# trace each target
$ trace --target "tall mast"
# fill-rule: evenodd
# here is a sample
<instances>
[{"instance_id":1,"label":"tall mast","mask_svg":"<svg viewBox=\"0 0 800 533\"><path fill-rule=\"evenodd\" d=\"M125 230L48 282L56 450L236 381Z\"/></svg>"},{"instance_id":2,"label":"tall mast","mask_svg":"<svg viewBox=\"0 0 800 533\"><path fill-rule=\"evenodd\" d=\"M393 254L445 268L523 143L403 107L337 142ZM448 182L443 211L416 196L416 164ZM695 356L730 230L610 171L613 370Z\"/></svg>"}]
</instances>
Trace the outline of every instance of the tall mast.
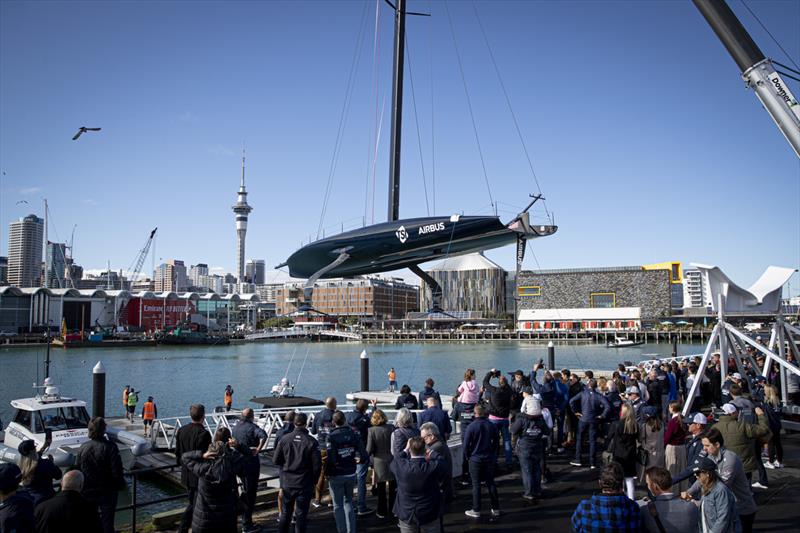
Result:
<instances>
[{"instance_id":1,"label":"tall mast","mask_svg":"<svg viewBox=\"0 0 800 533\"><path fill-rule=\"evenodd\" d=\"M47 199L44 199L44 257L45 262L44 277L42 286L46 288L48 287L47 255L48 241L48 206Z\"/></svg>"},{"instance_id":2,"label":"tall mast","mask_svg":"<svg viewBox=\"0 0 800 533\"><path fill-rule=\"evenodd\" d=\"M693 0L695 5L699 10L732 57L741 71L742 77L749 87L753 89L762 104L800 158L800 105L778 73L774 68L771 60L766 58L733 12L724 0Z\"/></svg>"},{"instance_id":3,"label":"tall mast","mask_svg":"<svg viewBox=\"0 0 800 533\"><path fill-rule=\"evenodd\" d=\"M390 153L390 174L388 202L388 221L393 221L399 219L400 179L401 147L401 135L403 88L405 27L405 0L396 0L395 19L394 70L392 111L392 123Z\"/></svg>"}]
</instances>

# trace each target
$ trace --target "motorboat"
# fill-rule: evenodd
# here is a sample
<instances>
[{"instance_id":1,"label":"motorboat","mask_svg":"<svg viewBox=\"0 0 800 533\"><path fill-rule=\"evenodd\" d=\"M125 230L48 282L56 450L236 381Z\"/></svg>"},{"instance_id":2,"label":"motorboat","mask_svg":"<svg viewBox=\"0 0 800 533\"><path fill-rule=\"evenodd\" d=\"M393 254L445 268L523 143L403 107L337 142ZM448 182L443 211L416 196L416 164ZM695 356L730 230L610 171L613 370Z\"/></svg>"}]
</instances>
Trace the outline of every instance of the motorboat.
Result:
<instances>
[{"instance_id":1,"label":"motorboat","mask_svg":"<svg viewBox=\"0 0 800 533\"><path fill-rule=\"evenodd\" d=\"M642 345L646 342L644 340L640 341L636 341L625 338L620 338L615 336L614 340L607 343L607 347L612 348L617 348L630 347Z\"/></svg>"}]
</instances>

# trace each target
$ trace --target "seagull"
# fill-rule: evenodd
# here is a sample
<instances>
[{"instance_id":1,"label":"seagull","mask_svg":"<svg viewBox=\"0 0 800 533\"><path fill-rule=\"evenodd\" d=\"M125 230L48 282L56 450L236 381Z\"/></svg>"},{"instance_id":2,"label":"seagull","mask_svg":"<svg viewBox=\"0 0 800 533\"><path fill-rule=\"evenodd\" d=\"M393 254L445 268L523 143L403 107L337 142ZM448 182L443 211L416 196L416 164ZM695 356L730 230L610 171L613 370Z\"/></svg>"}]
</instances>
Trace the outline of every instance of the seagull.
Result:
<instances>
[{"instance_id":1,"label":"seagull","mask_svg":"<svg viewBox=\"0 0 800 533\"><path fill-rule=\"evenodd\" d=\"M26 204L27 204L29 203L25 200L21 200L16 202L16 205L19 205L23 203Z\"/></svg>"},{"instance_id":2,"label":"seagull","mask_svg":"<svg viewBox=\"0 0 800 533\"><path fill-rule=\"evenodd\" d=\"M84 132L91 131L99 131L102 129L98 127L94 128L80 127L78 131L72 139L73 140L77 140Z\"/></svg>"}]
</instances>

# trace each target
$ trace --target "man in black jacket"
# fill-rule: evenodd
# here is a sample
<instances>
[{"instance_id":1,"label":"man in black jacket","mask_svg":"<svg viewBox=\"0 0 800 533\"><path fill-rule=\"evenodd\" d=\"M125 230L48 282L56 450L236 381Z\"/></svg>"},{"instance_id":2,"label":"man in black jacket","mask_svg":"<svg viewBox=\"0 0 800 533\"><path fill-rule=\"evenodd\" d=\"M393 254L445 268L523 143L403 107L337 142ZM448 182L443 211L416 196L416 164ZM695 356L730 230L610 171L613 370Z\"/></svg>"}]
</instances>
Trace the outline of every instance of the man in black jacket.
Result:
<instances>
[{"instance_id":1,"label":"man in black jacket","mask_svg":"<svg viewBox=\"0 0 800 533\"><path fill-rule=\"evenodd\" d=\"M316 436L319 445L323 464L326 460L327 454L327 438L333 427L332 417L337 407L337 401L335 397L328 397L325 401L325 407L315 415L311 428L311 434ZM315 507L319 507L325 486L326 478L325 470L323 469L317 482L314 500L310 503Z\"/></svg>"},{"instance_id":2,"label":"man in black jacket","mask_svg":"<svg viewBox=\"0 0 800 533\"><path fill-rule=\"evenodd\" d=\"M81 495L84 481L84 476L79 470L75 470L65 473L61 481L61 490L53 497L37 506L35 510L36 533L57 533L67 531L79 531L87 533L100 533L102 530L99 517L96 508Z\"/></svg>"},{"instance_id":3,"label":"man in black jacket","mask_svg":"<svg viewBox=\"0 0 800 533\"><path fill-rule=\"evenodd\" d=\"M431 452L427 459L425 453L425 443L421 437L414 437L408 440L405 450L396 455L390 464L390 468L397 481L397 496L393 511L399 521L398 525L401 533L410 533L439 531L439 521L442 511L440 488L439 484L444 471L442 460L436 452Z\"/></svg>"},{"instance_id":4,"label":"man in black jacket","mask_svg":"<svg viewBox=\"0 0 800 533\"><path fill-rule=\"evenodd\" d=\"M233 437L238 443L239 451L244 458L243 467L240 477L243 487L242 501L245 507L242 519L242 528L244 532L261 529L253 525L252 518L260 473L260 465L259 454L266 445L268 437L265 431L254 423L254 414L252 408L245 408L242 412L241 418L233 429Z\"/></svg>"},{"instance_id":5,"label":"man in black jacket","mask_svg":"<svg viewBox=\"0 0 800 533\"><path fill-rule=\"evenodd\" d=\"M512 390L508 383L507 379L497 369L493 369L484 376L483 384L483 388L490 392L489 407L489 421L497 427L502 437L505 456L505 465L507 469L511 469L513 464L513 459L510 432L509 433ZM498 377L498 384L496 387L489 382L494 377Z\"/></svg>"},{"instance_id":6,"label":"man in black jacket","mask_svg":"<svg viewBox=\"0 0 800 533\"><path fill-rule=\"evenodd\" d=\"M83 496L99 509L103 532L108 533L114 533L114 519L117 503L118 491L126 486L121 460L117 446L105 438L106 426L105 420L101 417L95 417L88 423L88 431L90 440L82 444L77 454L76 463L76 468L84 474Z\"/></svg>"},{"instance_id":7,"label":"man in black jacket","mask_svg":"<svg viewBox=\"0 0 800 533\"><path fill-rule=\"evenodd\" d=\"M328 436L328 452L325 467L326 474L328 478L335 519L338 531L356 532L355 510L353 506L353 492L356 482L356 468L358 463L368 461L368 456L359 434L352 430L346 423L346 416L340 411L336 411L332 418L334 427Z\"/></svg>"},{"instance_id":8,"label":"man in black jacket","mask_svg":"<svg viewBox=\"0 0 800 533\"><path fill-rule=\"evenodd\" d=\"M453 422L460 422L460 435L462 447L462 465L461 486L471 486L469 474L469 459L464 451L464 440L467 429L474 419L474 409L477 404L472 404L459 402L455 402L452 413L452 418Z\"/></svg>"},{"instance_id":9,"label":"man in black jacket","mask_svg":"<svg viewBox=\"0 0 800 533\"><path fill-rule=\"evenodd\" d=\"M306 413L297 413L294 418L295 430L281 439L276 446L273 460L274 464L280 468L280 484L282 491L282 510L279 520L279 533L288 533L293 512L296 522L295 533L306 533L306 520L312 495L314 491L315 484L322 470L322 466L319 446L316 440L310 436L306 428L307 418Z\"/></svg>"},{"instance_id":10,"label":"man in black jacket","mask_svg":"<svg viewBox=\"0 0 800 533\"><path fill-rule=\"evenodd\" d=\"M569 464L581 467L582 435L588 431L589 449L589 465L593 470L596 466L596 442L598 425L607 419L611 406L607 399L596 389L596 380L590 379L586 388L581 393L570 400L570 406L578 415L579 419L575 450L575 459Z\"/></svg>"},{"instance_id":11,"label":"man in black jacket","mask_svg":"<svg viewBox=\"0 0 800 533\"><path fill-rule=\"evenodd\" d=\"M0 463L0 532L11 531L34 531L34 506L32 498L17 492L22 476L20 469L15 463Z\"/></svg>"},{"instance_id":12,"label":"man in black jacket","mask_svg":"<svg viewBox=\"0 0 800 533\"><path fill-rule=\"evenodd\" d=\"M368 434L368 430L371 425L371 410L368 410L369 403L364 399L359 399L356 403L353 411L347 413L346 418L347 423L352 429L358 433L361 438L363 446L366 448ZM366 483L369 466L369 460L367 456L366 460L359 462L356 468L356 474L358 497L357 513L360 517L370 514L375 511L367 507L366 502ZM373 407L378 402L373 399Z\"/></svg>"},{"instance_id":13,"label":"man in black jacket","mask_svg":"<svg viewBox=\"0 0 800 533\"><path fill-rule=\"evenodd\" d=\"M498 494L494 480L495 471L496 455L499 440L497 426L486 419L486 409L478 404L474 409L475 419L469 426L464 439L463 451L469 459L469 467L472 484L472 508L464 513L473 518L479 518L481 514L481 484L485 483L490 497L492 517L496 517L500 515Z\"/></svg>"},{"instance_id":14,"label":"man in black jacket","mask_svg":"<svg viewBox=\"0 0 800 533\"><path fill-rule=\"evenodd\" d=\"M427 406L427 399L431 397L435 398L438 406L440 407L442 406L441 399L439 392L434 389L434 380L430 377L425 380L425 386L418 396L419 400L418 405L421 406Z\"/></svg>"},{"instance_id":15,"label":"man in black jacket","mask_svg":"<svg viewBox=\"0 0 800 533\"><path fill-rule=\"evenodd\" d=\"M192 422L178 429L176 436L176 448L175 452L177 464L182 466L181 473L181 482L187 488L188 502L181 519L180 532L185 533L190 530L197 492L198 478L182 464L181 458L184 453L191 451L206 451L211 443L212 439L211 435L204 426L205 408L203 404L195 404L190 407L189 413Z\"/></svg>"}]
</instances>

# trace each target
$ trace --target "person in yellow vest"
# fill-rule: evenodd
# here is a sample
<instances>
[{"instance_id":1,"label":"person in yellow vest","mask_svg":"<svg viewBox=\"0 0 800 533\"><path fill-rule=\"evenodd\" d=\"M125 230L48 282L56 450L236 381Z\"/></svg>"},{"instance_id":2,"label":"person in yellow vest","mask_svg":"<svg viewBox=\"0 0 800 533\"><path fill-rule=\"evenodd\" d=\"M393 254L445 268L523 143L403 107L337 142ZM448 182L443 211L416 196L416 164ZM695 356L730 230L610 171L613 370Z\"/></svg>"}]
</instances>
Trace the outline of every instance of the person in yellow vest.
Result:
<instances>
[{"instance_id":1,"label":"person in yellow vest","mask_svg":"<svg viewBox=\"0 0 800 533\"><path fill-rule=\"evenodd\" d=\"M123 410L127 417L128 405L128 398L130 390L130 385L126 385L123 391L122 396L122 400Z\"/></svg>"},{"instance_id":2,"label":"person in yellow vest","mask_svg":"<svg viewBox=\"0 0 800 533\"><path fill-rule=\"evenodd\" d=\"M226 409L226 411L230 411L232 406L232 397L234 392L231 385L227 385L224 395L224 402Z\"/></svg>"},{"instance_id":3,"label":"person in yellow vest","mask_svg":"<svg viewBox=\"0 0 800 533\"><path fill-rule=\"evenodd\" d=\"M388 375L389 385L389 392L395 392L397 385L396 376L396 372L394 368L392 367L389 371L387 375Z\"/></svg>"},{"instance_id":4,"label":"person in yellow vest","mask_svg":"<svg viewBox=\"0 0 800 533\"><path fill-rule=\"evenodd\" d=\"M157 407L155 404L152 396L148 396L147 401L143 405L142 412L142 416L144 428L144 437L147 438L148 436L148 426L152 430L153 421L157 418Z\"/></svg>"},{"instance_id":5,"label":"person in yellow vest","mask_svg":"<svg viewBox=\"0 0 800 533\"><path fill-rule=\"evenodd\" d=\"M127 416L132 423L134 421L135 415L136 406L138 402L138 395L135 390L131 388L128 394L127 405Z\"/></svg>"}]
</instances>

